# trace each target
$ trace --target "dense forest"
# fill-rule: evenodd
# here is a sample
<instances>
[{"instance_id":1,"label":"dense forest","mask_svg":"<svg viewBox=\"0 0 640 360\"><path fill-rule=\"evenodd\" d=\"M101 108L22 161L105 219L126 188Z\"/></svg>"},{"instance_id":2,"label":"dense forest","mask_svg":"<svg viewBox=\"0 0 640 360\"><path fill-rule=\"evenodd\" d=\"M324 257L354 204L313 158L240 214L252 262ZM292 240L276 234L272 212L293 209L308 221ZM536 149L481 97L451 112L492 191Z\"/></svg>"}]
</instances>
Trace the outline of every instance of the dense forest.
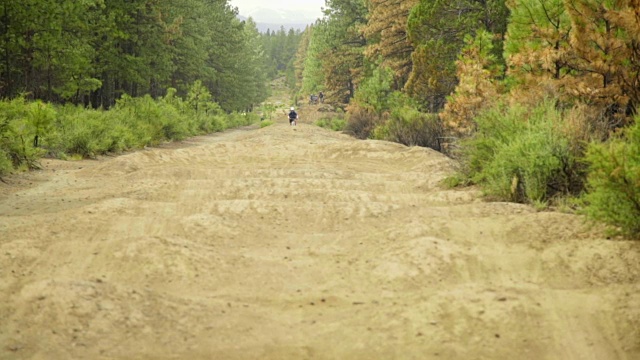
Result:
<instances>
[{"instance_id":1,"label":"dense forest","mask_svg":"<svg viewBox=\"0 0 640 360\"><path fill-rule=\"evenodd\" d=\"M265 34L259 33L253 20L239 21L238 11L225 0L179 0L174 1L124 0L37 0L16 1L3 0L0 4L0 117L0 176L16 169L37 167L40 156L67 158L77 156L86 157L132 149L247 124L259 120L250 111L269 96L268 84L273 78L293 72L293 59L302 33L283 29Z\"/></svg>"},{"instance_id":2,"label":"dense forest","mask_svg":"<svg viewBox=\"0 0 640 360\"><path fill-rule=\"evenodd\" d=\"M283 26L279 30L275 31L268 30L267 32L261 35L262 43L262 47L266 56L267 66L267 78L274 79L281 76L286 76L289 85L292 90L295 86L294 71L294 60L302 35L300 31L292 29L286 30Z\"/></svg>"},{"instance_id":3,"label":"dense forest","mask_svg":"<svg viewBox=\"0 0 640 360\"><path fill-rule=\"evenodd\" d=\"M150 94L153 98L164 95L169 87L177 89L178 94L185 95L189 85L199 79L211 93L213 100L228 111L245 109L264 99L266 77L260 37L254 23L236 20L237 11L224 0L182 0L178 1L118 0L37 0L15 1L5 0L0 7L2 50L0 54L0 96L7 98L26 93L28 97L47 101L80 103L94 107L110 107L124 94L134 97Z\"/></svg>"},{"instance_id":4,"label":"dense forest","mask_svg":"<svg viewBox=\"0 0 640 360\"><path fill-rule=\"evenodd\" d=\"M636 237L640 235L640 126L636 120L640 94L640 0L326 0L325 16L304 33L295 61L296 87L301 95L323 91L329 101L346 110L346 131L360 138L375 138L434 148L460 160L459 174L449 180L451 185L472 183L481 185L487 195L493 199L531 203L543 209L550 205L582 210L592 218L607 222L620 232Z\"/></svg>"},{"instance_id":5,"label":"dense forest","mask_svg":"<svg viewBox=\"0 0 640 360\"><path fill-rule=\"evenodd\" d=\"M412 100L418 110L430 113L442 113L451 126L465 128L480 107L486 107L499 99L526 102L538 101L542 97L556 97L566 107L581 104L601 113L611 127L622 125L630 120L640 99L638 49L640 8L635 0L616 1L604 0L463 0L451 1L429 0L328 0L325 16L303 35L303 42L299 49L296 66L299 90L303 92L322 90L335 102L377 108L379 104L358 102L358 92L366 92L377 86L378 91L399 92Z\"/></svg>"},{"instance_id":6,"label":"dense forest","mask_svg":"<svg viewBox=\"0 0 640 360\"><path fill-rule=\"evenodd\" d=\"M261 35L252 20L240 21L227 0L29 0L19 1L3 0L0 6L0 98L0 176L19 166L34 167L38 156L90 156L223 129L255 121L250 111L268 97L268 81L285 75L296 100L323 90L326 102L345 113L346 131L356 137L380 139L433 148L459 160L459 174L449 179L450 185L479 184L490 198L585 211L590 217L603 220L625 235L640 236L640 125L636 119L640 96L640 0L327 0L323 17L302 32L281 28Z\"/></svg>"}]
</instances>

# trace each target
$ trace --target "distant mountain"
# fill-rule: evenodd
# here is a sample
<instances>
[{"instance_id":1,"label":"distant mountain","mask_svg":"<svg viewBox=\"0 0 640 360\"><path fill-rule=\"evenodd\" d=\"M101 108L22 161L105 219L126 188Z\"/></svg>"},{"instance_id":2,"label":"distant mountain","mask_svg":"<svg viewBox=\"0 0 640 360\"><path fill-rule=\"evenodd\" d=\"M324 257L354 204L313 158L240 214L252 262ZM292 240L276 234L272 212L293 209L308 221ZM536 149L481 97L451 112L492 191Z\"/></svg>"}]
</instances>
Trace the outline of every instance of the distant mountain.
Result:
<instances>
[{"instance_id":1,"label":"distant mountain","mask_svg":"<svg viewBox=\"0 0 640 360\"><path fill-rule=\"evenodd\" d=\"M310 24L306 24L298 23L300 24L284 23L270 23L256 22L256 26L259 32L264 33L268 30L273 31L278 31L282 26L287 31L292 28L295 30L299 30L303 31ZM240 15L239 14L238 18L243 21L247 20L247 17Z\"/></svg>"},{"instance_id":2,"label":"distant mountain","mask_svg":"<svg viewBox=\"0 0 640 360\"><path fill-rule=\"evenodd\" d=\"M242 12L239 18L245 21L249 16L255 21L259 31L261 32L265 32L269 29L272 31L278 31L282 25L287 30L291 29L304 30L307 25L314 23L317 19L314 13L302 10L283 9L263 8L253 8Z\"/></svg>"},{"instance_id":3,"label":"distant mountain","mask_svg":"<svg viewBox=\"0 0 640 360\"><path fill-rule=\"evenodd\" d=\"M282 25L285 29L287 31L292 28L295 30L299 30L304 31L308 24L272 24L260 23L256 23L256 25L258 29L261 33L266 33L268 29L269 30L274 31L278 31Z\"/></svg>"}]
</instances>

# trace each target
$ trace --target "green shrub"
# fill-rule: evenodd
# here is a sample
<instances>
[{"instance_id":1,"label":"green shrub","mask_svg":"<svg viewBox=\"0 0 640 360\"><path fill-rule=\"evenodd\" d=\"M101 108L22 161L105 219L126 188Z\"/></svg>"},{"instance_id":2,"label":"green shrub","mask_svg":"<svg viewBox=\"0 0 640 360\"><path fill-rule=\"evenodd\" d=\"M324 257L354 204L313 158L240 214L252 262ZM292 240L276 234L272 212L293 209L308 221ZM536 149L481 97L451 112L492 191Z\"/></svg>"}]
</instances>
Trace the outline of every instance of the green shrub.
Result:
<instances>
[{"instance_id":1,"label":"green shrub","mask_svg":"<svg viewBox=\"0 0 640 360\"><path fill-rule=\"evenodd\" d=\"M636 117L635 124L622 133L621 136L615 137L604 143L592 143L589 147L586 159L589 165L587 180L587 187L588 191L583 198L586 205L585 212L588 217L595 221L601 221L611 226L614 233L616 233L635 238L640 238L640 117Z\"/></svg>"},{"instance_id":2,"label":"green shrub","mask_svg":"<svg viewBox=\"0 0 640 360\"><path fill-rule=\"evenodd\" d=\"M44 137L52 132L52 126L57 114L53 105L45 103L39 100L38 100L27 105L26 122L30 128L29 132L34 134L33 143L36 148Z\"/></svg>"},{"instance_id":3,"label":"green shrub","mask_svg":"<svg viewBox=\"0 0 640 360\"><path fill-rule=\"evenodd\" d=\"M348 110L348 116L346 125L344 131L359 139L365 139L369 138L376 124L380 122L380 116L371 110L357 106L350 106Z\"/></svg>"},{"instance_id":4,"label":"green shrub","mask_svg":"<svg viewBox=\"0 0 640 360\"><path fill-rule=\"evenodd\" d=\"M76 108L76 111L68 111L62 121L62 141L63 147L61 151L66 154L76 154L85 157L95 157L99 152L98 142L100 138L97 133L101 132L96 127L103 124L98 120L100 113L93 111L79 111Z\"/></svg>"},{"instance_id":5,"label":"green shrub","mask_svg":"<svg viewBox=\"0 0 640 360\"><path fill-rule=\"evenodd\" d=\"M0 178L5 175L10 173L11 172L13 168L12 163L8 156L8 155L4 150L0 149Z\"/></svg>"},{"instance_id":6,"label":"green shrub","mask_svg":"<svg viewBox=\"0 0 640 360\"><path fill-rule=\"evenodd\" d=\"M9 123L7 119L0 117L0 177L9 173L10 173L13 168L13 165L9 155L6 150L9 147L5 145L10 141L9 127Z\"/></svg>"},{"instance_id":7,"label":"green shrub","mask_svg":"<svg viewBox=\"0 0 640 360\"><path fill-rule=\"evenodd\" d=\"M72 155L91 157L107 153L114 153L160 143L166 141L181 140L185 137L225 130L229 128L249 125L258 121L258 116L254 114L226 114L217 103L211 101L211 96L201 84L195 83L190 90L186 101L176 96L176 89L169 89L165 97L156 100L148 96L136 98L125 95L120 98L114 107L107 111L101 109L95 110L72 105L56 106L38 101L34 102L26 102L22 97L11 100L0 101L0 175L8 173L14 168L19 167L37 168L39 158L45 155L62 158Z\"/></svg>"},{"instance_id":8,"label":"green shrub","mask_svg":"<svg viewBox=\"0 0 640 360\"><path fill-rule=\"evenodd\" d=\"M462 186L466 186L470 185L470 179L462 174L458 173L457 173L443 179L441 183L441 185L445 187L446 188L450 189Z\"/></svg>"},{"instance_id":9,"label":"green shrub","mask_svg":"<svg viewBox=\"0 0 640 360\"><path fill-rule=\"evenodd\" d=\"M260 128L263 128L274 124L274 122L269 120L265 120L260 123Z\"/></svg>"},{"instance_id":10,"label":"green shrub","mask_svg":"<svg viewBox=\"0 0 640 360\"><path fill-rule=\"evenodd\" d=\"M478 127L477 133L462 142L461 158L466 176L473 182L481 185L487 194L500 200L534 203L544 203L559 194L566 194L579 187L574 185L579 179L578 163L575 156L571 152L568 139L560 130L563 115L557 110L552 102L546 102L532 109L520 106L510 106L498 105L480 115L476 120Z\"/></svg>"},{"instance_id":11,"label":"green shrub","mask_svg":"<svg viewBox=\"0 0 640 360\"><path fill-rule=\"evenodd\" d=\"M439 138L441 138L443 133L443 127L440 119L437 114L428 114L419 112L416 108L406 105L394 109L386 120L375 128L373 132L372 137L376 139L391 141L400 143L409 146L418 146L427 147L440 151L440 145Z\"/></svg>"},{"instance_id":12,"label":"green shrub","mask_svg":"<svg viewBox=\"0 0 640 360\"><path fill-rule=\"evenodd\" d=\"M364 81L360 84L353 100L353 102L359 106L368 110L378 115L382 115L386 111L391 108L393 108L394 96L389 96L392 94L393 74L391 70L385 67L376 67L372 72L371 76L364 79Z\"/></svg>"},{"instance_id":13,"label":"green shrub","mask_svg":"<svg viewBox=\"0 0 640 360\"><path fill-rule=\"evenodd\" d=\"M340 117L336 117L332 118L324 118L316 121L315 124L317 126L335 131L342 131L346 128L347 124L346 120L344 118Z\"/></svg>"},{"instance_id":14,"label":"green shrub","mask_svg":"<svg viewBox=\"0 0 640 360\"><path fill-rule=\"evenodd\" d=\"M44 136L49 128L50 124L55 117L55 111L48 105L41 102L26 103L24 99L22 97L9 101L4 101L0 102L0 114L2 114L2 118L0 118L0 148L10 160L14 168L25 166L30 169L39 168L38 159L43 156L46 152L38 146L42 136Z\"/></svg>"}]
</instances>

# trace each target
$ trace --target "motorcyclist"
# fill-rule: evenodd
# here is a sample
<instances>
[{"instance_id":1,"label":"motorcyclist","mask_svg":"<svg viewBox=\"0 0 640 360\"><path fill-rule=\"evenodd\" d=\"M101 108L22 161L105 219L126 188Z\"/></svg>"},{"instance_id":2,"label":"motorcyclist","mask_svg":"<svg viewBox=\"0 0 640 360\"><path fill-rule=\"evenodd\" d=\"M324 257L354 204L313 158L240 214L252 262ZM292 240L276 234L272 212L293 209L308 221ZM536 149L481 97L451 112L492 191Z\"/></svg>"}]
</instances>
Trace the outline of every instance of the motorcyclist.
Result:
<instances>
[{"instance_id":1,"label":"motorcyclist","mask_svg":"<svg viewBox=\"0 0 640 360\"><path fill-rule=\"evenodd\" d=\"M290 124L290 125L297 126L298 115L294 107L291 107L288 116Z\"/></svg>"}]
</instances>

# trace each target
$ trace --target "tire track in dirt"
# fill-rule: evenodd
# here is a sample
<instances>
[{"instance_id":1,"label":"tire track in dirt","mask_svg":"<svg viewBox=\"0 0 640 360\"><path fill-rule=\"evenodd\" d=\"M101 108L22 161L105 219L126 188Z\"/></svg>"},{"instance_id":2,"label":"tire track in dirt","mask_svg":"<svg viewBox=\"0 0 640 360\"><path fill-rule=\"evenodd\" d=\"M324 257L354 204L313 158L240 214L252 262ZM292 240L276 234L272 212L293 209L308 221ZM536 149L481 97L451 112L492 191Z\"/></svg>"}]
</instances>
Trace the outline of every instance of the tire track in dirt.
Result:
<instances>
[{"instance_id":1,"label":"tire track in dirt","mask_svg":"<svg viewBox=\"0 0 640 360\"><path fill-rule=\"evenodd\" d=\"M281 122L261 130L239 131L194 139L188 146L146 150L105 160L80 162L77 168L55 161L50 166L63 168L36 186L8 194L0 203L0 359L134 358L247 359L319 358L380 359L635 359L640 357L640 250L637 242L611 241L586 228L578 216L536 211L525 205L481 202L476 190L443 190L437 183L452 170L452 161L433 151L377 141L359 141L306 124L291 128Z\"/></svg>"}]
</instances>

